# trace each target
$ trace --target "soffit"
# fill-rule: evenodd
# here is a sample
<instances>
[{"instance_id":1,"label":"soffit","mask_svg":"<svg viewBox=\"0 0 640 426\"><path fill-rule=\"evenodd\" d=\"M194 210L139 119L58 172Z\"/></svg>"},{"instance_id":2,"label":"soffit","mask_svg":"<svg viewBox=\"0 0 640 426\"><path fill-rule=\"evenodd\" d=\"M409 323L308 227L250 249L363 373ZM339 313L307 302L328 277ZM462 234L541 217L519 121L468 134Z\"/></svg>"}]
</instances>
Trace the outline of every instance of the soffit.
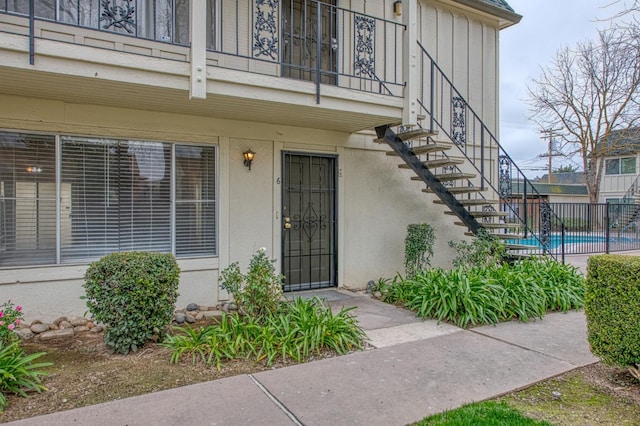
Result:
<instances>
[{"instance_id":1,"label":"soffit","mask_svg":"<svg viewBox=\"0 0 640 426\"><path fill-rule=\"evenodd\" d=\"M297 94L296 102L281 102L249 97L232 96L225 94L208 94L207 99L198 99L190 100L188 91L171 88L84 77L21 69L0 67L0 93L12 95L54 100L75 104L85 104L192 115L223 119L267 123L298 127L325 129L350 133L397 121L401 115L401 108L384 106L384 100L396 106L399 102L380 95L381 104L379 110L368 108L363 104L361 108L356 108L358 93L351 90L352 99L321 98L321 103L316 105L312 94ZM369 103L371 99L370 93L367 97Z\"/></svg>"}]
</instances>

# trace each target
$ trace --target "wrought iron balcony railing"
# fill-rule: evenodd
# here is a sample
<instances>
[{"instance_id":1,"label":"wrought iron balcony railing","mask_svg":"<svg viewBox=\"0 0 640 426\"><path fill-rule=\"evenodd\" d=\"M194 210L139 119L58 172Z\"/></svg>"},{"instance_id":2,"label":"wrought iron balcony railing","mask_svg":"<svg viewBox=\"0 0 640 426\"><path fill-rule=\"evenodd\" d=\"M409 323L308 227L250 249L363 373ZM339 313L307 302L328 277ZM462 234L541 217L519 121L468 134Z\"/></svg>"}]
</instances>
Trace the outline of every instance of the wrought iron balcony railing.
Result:
<instances>
[{"instance_id":1,"label":"wrought iron balcony railing","mask_svg":"<svg viewBox=\"0 0 640 426\"><path fill-rule=\"evenodd\" d=\"M368 92L402 97L404 85L402 49L405 27L400 23L347 9L317 0L206 0L206 14L190 17L189 11L191 0L0 0L0 13L30 18L31 46L33 56L34 22L46 21L180 46L206 46L209 63L216 66L309 81L316 85L318 97L320 85L331 85ZM191 19L199 20L206 29L205 34L190 34Z\"/></svg>"},{"instance_id":2,"label":"wrought iron balcony railing","mask_svg":"<svg viewBox=\"0 0 640 426\"><path fill-rule=\"evenodd\" d=\"M477 176L469 181L474 186L494 193L498 199L500 210L509 215L501 221L507 225L510 221L519 223L524 229L523 237L536 239L543 253L556 254L550 251L550 242L553 229L563 229L562 221L551 208L548 202L537 190L499 143L495 136L422 45L418 42L421 53L421 71L419 104L426 118L429 129L445 135L459 150L468 161L469 170ZM481 191L468 197L475 197L481 205L485 198Z\"/></svg>"}]
</instances>

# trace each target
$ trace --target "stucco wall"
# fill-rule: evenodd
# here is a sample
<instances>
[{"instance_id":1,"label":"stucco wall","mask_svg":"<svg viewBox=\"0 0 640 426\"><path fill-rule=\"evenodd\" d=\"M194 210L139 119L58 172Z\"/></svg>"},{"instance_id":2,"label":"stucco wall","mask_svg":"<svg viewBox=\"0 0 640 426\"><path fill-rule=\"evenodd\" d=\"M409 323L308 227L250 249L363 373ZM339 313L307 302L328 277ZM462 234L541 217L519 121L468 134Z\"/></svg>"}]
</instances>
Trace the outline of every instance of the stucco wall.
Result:
<instances>
[{"instance_id":1,"label":"stucco wall","mask_svg":"<svg viewBox=\"0 0 640 426\"><path fill-rule=\"evenodd\" d=\"M443 215L444 207L432 203L433 196L421 192L423 185L410 181L411 172L396 168L400 160L384 155L384 147L373 143L373 134L349 134L331 131L263 124L247 121L220 120L204 117L90 105L79 105L47 100L0 95L0 129L20 131L49 131L62 133L172 141L196 141L218 145L219 254L216 258L180 259L181 276L179 308L191 302L211 304L228 296L218 290L218 270L237 260L245 269L253 252L265 246L273 258L279 257L282 233L280 212L281 194L281 160L283 151L325 153L337 156L339 171L338 183L338 285L353 288L364 288L368 280L392 276L402 271L406 224L425 221L436 228L437 244L434 265L447 266L452 255L446 241L463 238L464 228L453 226L453 217ZM49 267L0 269L0 295L23 305L28 318L52 319L61 315L82 315L86 310L80 298L82 278L87 265L65 265ZM257 153L251 171L243 165L242 152L250 148ZM22 113L16 121L16 105Z\"/></svg>"}]
</instances>

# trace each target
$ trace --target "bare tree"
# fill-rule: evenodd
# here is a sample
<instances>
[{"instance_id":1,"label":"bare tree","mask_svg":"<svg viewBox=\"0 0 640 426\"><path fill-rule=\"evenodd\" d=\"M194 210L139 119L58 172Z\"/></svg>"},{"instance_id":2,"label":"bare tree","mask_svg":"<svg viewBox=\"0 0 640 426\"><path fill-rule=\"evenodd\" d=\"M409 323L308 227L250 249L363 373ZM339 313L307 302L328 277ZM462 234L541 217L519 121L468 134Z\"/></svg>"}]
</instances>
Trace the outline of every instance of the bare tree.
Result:
<instances>
[{"instance_id":1,"label":"bare tree","mask_svg":"<svg viewBox=\"0 0 640 426\"><path fill-rule=\"evenodd\" d=\"M621 144L629 140L629 129L637 128L640 122L640 39L637 25L633 23L627 26L600 31L597 41L580 42L575 48L564 47L558 51L550 66L541 68L541 75L528 86L532 118L542 130L553 129L566 145L572 147L572 153L580 155L591 202L597 202L604 164L603 157L622 149Z\"/></svg>"}]
</instances>

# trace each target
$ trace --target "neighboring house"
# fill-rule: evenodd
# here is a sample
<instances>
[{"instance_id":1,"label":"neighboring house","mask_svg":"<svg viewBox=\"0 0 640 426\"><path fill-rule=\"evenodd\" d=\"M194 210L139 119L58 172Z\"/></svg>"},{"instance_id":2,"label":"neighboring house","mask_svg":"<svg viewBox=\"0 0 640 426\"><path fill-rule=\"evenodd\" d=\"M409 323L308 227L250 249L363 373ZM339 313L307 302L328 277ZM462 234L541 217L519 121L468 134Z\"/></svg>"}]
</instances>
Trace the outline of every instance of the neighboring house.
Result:
<instances>
[{"instance_id":1,"label":"neighboring house","mask_svg":"<svg viewBox=\"0 0 640 426\"><path fill-rule=\"evenodd\" d=\"M531 183L541 196L545 197L548 202L553 203L589 203L588 190L585 181L585 177L583 172L564 172L560 173L552 173L550 177L546 174Z\"/></svg>"},{"instance_id":2,"label":"neighboring house","mask_svg":"<svg viewBox=\"0 0 640 426\"><path fill-rule=\"evenodd\" d=\"M406 225L425 221L435 227L438 247L433 263L446 265L454 255L445 243L481 226L474 218L500 214L490 204L498 185L513 174L493 136L498 132L499 31L521 20L503 0L171 0L34 0L31 12L27 0L0 0L0 293L43 317L84 313L82 281L88 263L114 251L147 250L175 253L182 271L179 303L213 304L229 297L218 289L218 271L236 260L245 268L253 252L265 246L286 278L285 290L331 287L365 288L367 282L402 271ZM399 154L419 178L397 168L400 159L384 155L385 145L375 142L374 128L392 147L399 123L416 132L401 138L419 137L409 152ZM446 160L437 143L448 143L457 154ZM494 186L485 200L477 197L487 181ZM254 153L253 162L244 160L243 153ZM451 194L471 194L456 202Z\"/></svg>"},{"instance_id":3,"label":"neighboring house","mask_svg":"<svg viewBox=\"0 0 640 426\"><path fill-rule=\"evenodd\" d=\"M640 164L640 128L615 131L610 135L606 150L607 154L603 157L604 165L602 178L600 183L599 202L633 204L637 203L637 196L639 195L638 178L640 171L638 167Z\"/></svg>"}]
</instances>

